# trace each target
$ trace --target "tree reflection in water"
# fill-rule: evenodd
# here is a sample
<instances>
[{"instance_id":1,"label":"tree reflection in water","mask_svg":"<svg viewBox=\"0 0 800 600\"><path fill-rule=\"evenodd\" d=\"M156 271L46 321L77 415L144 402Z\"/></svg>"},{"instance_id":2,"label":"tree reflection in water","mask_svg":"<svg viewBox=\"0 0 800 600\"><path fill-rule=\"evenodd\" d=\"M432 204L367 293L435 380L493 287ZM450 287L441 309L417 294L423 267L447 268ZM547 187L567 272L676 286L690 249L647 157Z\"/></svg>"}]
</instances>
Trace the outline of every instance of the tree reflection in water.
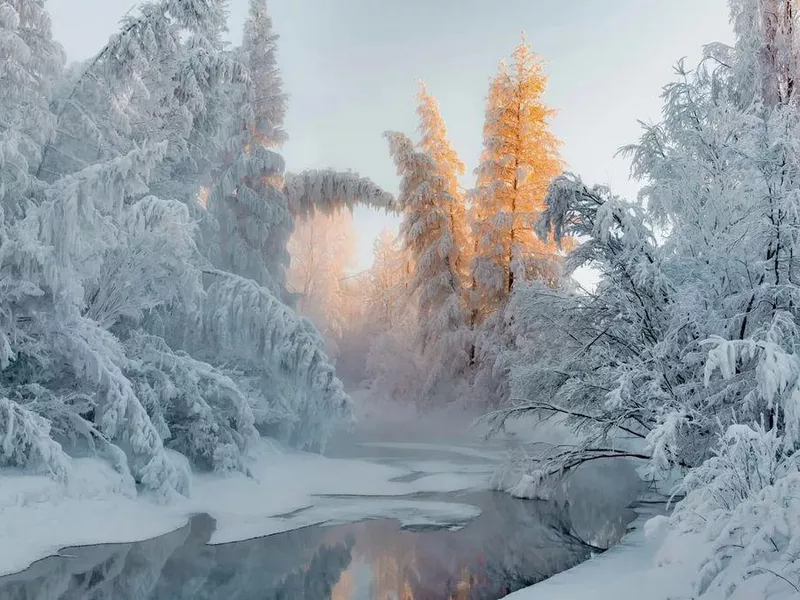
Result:
<instances>
[{"instance_id":1,"label":"tree reflection in water","mask_svg":"<svg viewBox=\"0 0 800 600\"><path fill-rule=\"evenodd\" d=\"M592 549L570 533L570 527L560 511L545 503L516 500L504 494L480 494L478 503L483 511L482 515L459 531L420 532L399 530L393 522L360 523L349 526L348 531L354 535L353 562L333 591L333 600L353 600L364 598L379 600L471 600L494 599L553 575L587 558ZM369 578L362 576L360 590L354 588L352 581L365 565L369 567ZM337 539L339 531L331 530L326 538L329 543Z\"/></svg>"},{"instance_id":2,"label":"tree reflection in water","mask_svg":"<svg viewBox=\"0 0 800 600\"><path fill-rule=\"evenodd\" d=\"M315 526L237 543L211 546L207 544L215 527L212 518L197 515L187 527L167 535L140 543L99 546L65 550L62 556L45 559L19 574L0 579L0 597L4 600L186 599L339 600L491 600L559 572L585 559L592 549L570 534L570 526L558 510L544 503L516 500L505 495L485 492L457 498L481 506L483 514L461 530L401 530L396 521L380 520L330 527Z\"/></svg>"}]
</instances>

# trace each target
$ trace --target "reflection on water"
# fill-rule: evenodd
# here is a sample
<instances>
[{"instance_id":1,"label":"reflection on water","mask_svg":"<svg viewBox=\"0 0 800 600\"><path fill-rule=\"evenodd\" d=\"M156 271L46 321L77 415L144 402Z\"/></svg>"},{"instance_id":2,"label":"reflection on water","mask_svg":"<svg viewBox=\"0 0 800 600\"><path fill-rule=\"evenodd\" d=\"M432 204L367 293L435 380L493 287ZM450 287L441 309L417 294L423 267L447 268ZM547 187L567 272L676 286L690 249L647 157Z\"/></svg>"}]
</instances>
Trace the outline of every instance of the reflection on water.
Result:
<instances>
[{"instance_id":1,"label":"reflection on water","mask_svg":"<svg viewBox=\"0 0 800 600\"><path fill-rule=\"evenodd\" d=\"M244 542L212 546L207 545L215 524L207 515L194 518L190 526L157 539L131 544L107 545L65 550L62 555L41 561L22 573L0 579L0 597L4 600L187 598L195 599L342 600L468 600L493 599L540 580L586 559L591 548L569 534L569 525L548 505L486 492L457 498L461 501L480 505L484 513L461 530L401 530L395 521L382 520L330 527L311 527Z\"/></svg>"}]
</instances>

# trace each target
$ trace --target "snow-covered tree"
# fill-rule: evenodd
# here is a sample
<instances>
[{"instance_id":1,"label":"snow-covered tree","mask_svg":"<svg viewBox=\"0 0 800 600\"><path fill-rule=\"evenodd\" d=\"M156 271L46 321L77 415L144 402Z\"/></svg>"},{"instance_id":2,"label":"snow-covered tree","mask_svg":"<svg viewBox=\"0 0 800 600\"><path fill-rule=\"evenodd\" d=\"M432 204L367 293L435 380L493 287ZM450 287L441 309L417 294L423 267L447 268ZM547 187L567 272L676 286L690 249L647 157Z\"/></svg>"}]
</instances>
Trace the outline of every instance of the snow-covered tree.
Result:
<instances>
[{"instance_id":1,"label":"snow-covered tree","mask_svg":"<svg viewBox=\"0 0 800 600\"><path fill-rule=\"evenodd\" d=\"M472 260L473 300L474 322L481 322L501 308L512 291L515 280L533 278L553 282L557 279L558 252L555 246L537 238L534 232L535 223L545 207L543 202L549 182L562 169L558 151L559 143L550 130L550 120L554 112L544 104L542 96L547 82L540 58L532 53L529 45L524 41L513 52L513 63L510 67L503 64L490 84L483 135L483 151L477 171L477 187L472 193L472 218L475 240L475 252Z\"/></svg>"},{"instance_id":2,"label":"snow-covered tree","mask_svg":"<svg viewBox=\"0 0 800 600\"><path fill-rule=\"evenodd\" d=\"M367 309L369 320L387 329L391 329L396 325L398 314L402 309L406 295L408 271L411 267L407 257L402 256L399 237L388 229L383 229L375 241L373 248L373 263L369 273Z\"/></svg>"},{"instance_id":3,"label":"snow-covered tree","mask_svg":"<svg viewBox=\"0 0 800 600\"><path fill-rule=\"evenodd\" d=\"M434 97L422 86L418 96L421 140L417 146L403 134L390 132L385 134L401 180L398 201L403 217L400 228L400 236L407 269L401 300L412 306L418 322L414 329L410 351L417 356L408 356L409 361L425 364L424 386L415 393L422 398L431 396L435 386L458 375L462 375L467 363L468 333L466 329L464 283L467 240L464 201L457 178L465 169L448 141L445 125Z\"/></svg>"},{"instance_id":4,"label":"snow-covered tree","mask_svg":"<svg viewBox=\"0 0 800 600\"><path fill-rule=\"evenodd\" d=\"M476 186L470 193L470 221L472 229L468 287L469 323L473 339L468 351L470 363L473 367L473 394L491 405L505 404L509 395L509 365L505 357L515 346L510 329L516 316L509 313L508 302L516 284L531 280L543 281L552 286L559 282L561 254L555 244L537 237L534 230L536 222L545 208L544 199L549 182L560 171L559 142L550 130L550 120L555 112L544 104L543 95L547 81L540 58L531 52L530 46L524 41L514 50L512 66L501 63L499 70L491 82L486 105L481 162L476 171Z\"/></svg>"},{"instance_id":5,"label":"snow-covered tree","mask_svg":"<svg viewBox=\"0 0 800 600\"><path fill-rule=\"evenodd\" d=\"M277 63L277 43L279 36L272 31L272 23L267 7L267 0L250 0L248 18L245 24L242 48L242 62L247 66L250 78L247 88L248 105L253 112L245 117L245 123L253 136L253 141L266 147L278 146L286 137L283 126L286 110L287 97L282 90L282 83Z\"/></svg>"},{"instance_id":6,"label":"snow-covered tree","mask_svg":"<svg viewBox=\"0 0 800 600\"><path fill-rule=\"evenodd\" d=\"M418 108L420 141L418 147L431 157L442 178L444 178L447 191L453 200L447 206L449 214L452 240L452 260L456 272L463 282L468 275L470 245L465 200L458 178L464 174L465 168L449 141L445 122L441 114L436 98L421 83L418 98Z\"/></svg>"},{"instance_id":7,"label":"snow-covered tree","mask_svg":"<svg viewBox=\"0 0 800 600\"><path fill-rule=\"evenodd\" d=\"M281 156L271 149L263 127L277 136L284 98L277 92L273 104L247 93L252 76L241 59L275 47L266 16L255 8L248 27L262 32L246 36L247 50L226 51L222 38L225 28L225 0L163 0L145 3L93 59L72 69L56 83L63 54L51 40L41 2L0 2L0 43L10 50L0 53L0 73L21 77L28 84L0 91L2 102L30 101L21 113L3 106L0 157L20 167L18 174L5 180L0 219L0 463L69 478L70 456L91 453L107 458L131 482L164 496L189 490L189 460L197 468L240 469L253 440L265 433L301 447L320 448L336 423L349 418L349 401L324 351L318 331L283 302L287 239L294 224ZM309 213L317 200L329 208L366 199L391 204L391 198L354 175L321 177L334 185L314 195L295 194ZM277 81L274 69L265 70L259 82Z\"/></svg>"},{"instance_id":8,"label":"snow-covered tree","mask_svg":"<svg viewBox=\"0 0 800 600\"><path fill-rule=\"evenodd\" d=\"M279 298L285 298L285 280L289 257L286 247L293 227L293 222L286 196L276 182L283 178L284 162L281 154L254 143L247 150L243 148L238 156L219 173L207 199L208 209L216 226L217 242L210 256L215 265L219 268L253 280Z\"/></svg>"},{"instance_id":9,"label":"snow-covered tree","mask_svg":"<svg viewBox=\"0 0 800 600\"><path fill-rule=\"evenodd\" d=\"M376 395L392 400L406 402L419 398L426 379L426 372L419 353L417 329L419 320L417 316L418 303L409 297L409 284L414 263L403 249L402 239L389 230L383 230L374 244L374 261L369 274L365 332L370 338L365 367L372 389Z\"/></svg>"},{"instance_id":10,"label":"snow-covered tree","mask_svg":"<svg viewBox=\"0 0 800 600\"><path fill-rule=\"evenodd\" d=\"M671 290L661 276L661 264L653 236L642 208L616 197L604 186L589 188L570 174L554 179L547 197L548 209L542 216L539 232L549 237L551 231L557 240L575 237L585 241L566 257L566 273L588 263L604 274L594 292L576 289L565 280L555 289L540 282L531 282L515 292L506 314L514 319L510 326L513 342L498 358L510 373L509 392L512 403L492 415L500 420L527 412L564 417L581 430L581 442L572 448L557 446L537 468L537 476L556 475L589 461L638 453L642 459L650 456L629 442L642 441L655 429L664 407L671 402L662 362L653 355L670 322L666 306ZM645 391L652 402L641 401ZM681 452L697 450L688 445ZM676 462L690 460L683 454Z\"/></svg>"},{"instance_id":11,"label":"snow-covered tree","mask_svg":"<svg viewBox=\"0 0 800 600\"><path fill-rule=\"evenodd\" d=\"M22 208L21 204L30 184L30 176L38 167L44 148L51 141L56 121L49 105L64 62L64 51L52 39L50 19L42 0L8 0L0 3L0 111L0 200L11 218L13 212Z\"/></svg>"},{"instance_id":12,"label":"snow-covered tree","mask_svg":"<svg viewBox=\"0 0 800 600\"><path fill-rule=\"evenodd\" d=\"M321 213L300 222L296 227L289 242L288 249L291 256L291 264L288 275L288 290L296 296L295 305L298 313L311 319L323 334L330 356L339 357L338 347L348 323L346 318L347 304L352 301L345 296L344 282L354 266L357 247L357 235L350 210L344 209L329 216Z\"/></svg>"},{"instance_id":13,"label":"snow-covered tree","mask_svg":"<svg viewBox=\"0 0 800 600\"><path fill-rule=\"evenodd\" d=\"M298 319L286 303L292 298L286 289L286 269L289 263L287 244L295 223L285 183L283 159L274 147L281 141L285 100L274 63L275 41L264 3L254 2L247 22L243 51L237 54L250 61L247 80L235 83L228 96L231 118L222 129L221 154L206 192L205 254L217 268L205 271L206 290L199 318L200 327L189 328L196 333L180 344L210 362L225 362L241 389L246 393L258 430L302 447L320 448L336 423L349 417L349 401L324 351L324 343L315 328L306 319Z\"/></svg>"},{"instance_id":14,"label":"snow-covered tree","mask_svg":"<svg viewBox=\"0 0 800 600\"><path fill-rule=\"evenodd\" d=\"M697 581L697 597L748 588L754 597L766 597L768 587L799 583L796 491L800 426L800 363L798 359L798 272L794 256L800 234L797 217L800 113L794 81L797 72L798 16L793 3L782 0L731 0L731 13L737 40L733 47L712 43L694 72L678 64L677 81L665 87L662 122L646 127L639 143L626 149L633 160L633 173L644 182L639 202L626 202L602 187L588 187L571 174L556 179L550 187L538 233L556 241L572 236L582 242L565 259L568 270L588 263L602 274L593 292L528 287L515 292L518 355L512 356L512 396L516 404L493 415L498 419L527 412L566 416L581 435L575 448L555 447L531 464L527 481L534 487L590 461L623 457L643 459L656 476L674 468L689 470L681 489L688 494L676 509L672 524L679 530L701 531L712 542ZM545 355L535 349L543 341L554 349ZM559 332L562 342L547 334L546 328Z\"/></svg>"},{"instance_id":15,"label":"snow-covered tree","mask_svg":"<svg viewBox=\"0 0 800 600\"><path fill-rule=\"evenodd\" d=\"M430 155L414 148L413 143L401 133L388 133L387 137L401 180L398 202L403 208L403 219L400 232L404 252L409 256L412 266L407 283L407 301L416 303L419 322L417 333L419 354L429 366L428 388L446 374L452 374L466 364L464 326L466 321L462 304L462 285L458 270L459 249L455 246L452 217L458 200L449 192L451 183Z\"/></svg>"},{"instance_id":16,"label":"snow-covered tree","mask_svg":"<svg viewBox=\"0 0 800 600\"><path fill-rule=\"evenodd\" d=\"M194 159L200 158L189 145L200 128L194 129L208 114L221 83L242 76L242 68L223 49L222 35L225 30L226 2L218 0L183 2L176 0L162 0L145 4L140 12L128 15L122 21L121 29L98 54L84 64L74 67L60 86L55 101L58 123L56 140L47 148L36 174L49 182L61 174L74 172L94 162L116 157L130 151L145 140L164 139L169 142L165 159L159 170L168 172L192 154Z\"/></svg>"}]
</instances>

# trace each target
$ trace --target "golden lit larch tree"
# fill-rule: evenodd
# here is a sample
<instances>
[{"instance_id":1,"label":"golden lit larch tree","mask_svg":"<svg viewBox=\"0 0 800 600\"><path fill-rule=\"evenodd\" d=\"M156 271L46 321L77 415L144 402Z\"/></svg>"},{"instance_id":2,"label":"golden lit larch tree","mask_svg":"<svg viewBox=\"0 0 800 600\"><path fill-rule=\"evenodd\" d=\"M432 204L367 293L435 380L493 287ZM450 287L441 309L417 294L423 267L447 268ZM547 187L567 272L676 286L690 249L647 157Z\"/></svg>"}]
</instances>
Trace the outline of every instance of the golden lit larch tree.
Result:
<instances>
[{"instance_id":1,"label":"golden lit larch tree","mask_svg":"<svg viewBox=\"0 0 800 600\"><path fill-rule=\"evenodd\" d=\"M420 141L416 144L403 134L389 132L385 135L389 141L391 153L401 178L398 200L403 216L400 228L403 258L408 266L405 291L407 303L413 305L418 318L413 327L414 350L425 366L420 375L419 397L428 397L433 394L433 390L461 374L469 362L466 335L466 306L463 281L468 274L464 254L467 242L465 205L458 178L465 168L447 138L447 131L436 100L422 85L418 97L418 108Z\"/></svg>"},{"instance_id":2,"label":"golden lit larch tree","mask_svg":"<svg viewBox=\"0 0 800 600\"><path fill-rule=\"evenodd\" d=\"M561 171L562 163L559 154L559 141L550 130L549 122L555 112L542 101L547 79L540 59L524 40L514 51L512 65L501 64L498 74L491 80L485 117L483 150L472 201L472 217L475 239L475 255L472 260L473 322L480 322L503 306L513 289L515 278L533 278L553 283L558 273L558 250L554 243L538 240L534 230L537 219L544 209L544 198L550 181Z\"/></svg>"}]
</instances>

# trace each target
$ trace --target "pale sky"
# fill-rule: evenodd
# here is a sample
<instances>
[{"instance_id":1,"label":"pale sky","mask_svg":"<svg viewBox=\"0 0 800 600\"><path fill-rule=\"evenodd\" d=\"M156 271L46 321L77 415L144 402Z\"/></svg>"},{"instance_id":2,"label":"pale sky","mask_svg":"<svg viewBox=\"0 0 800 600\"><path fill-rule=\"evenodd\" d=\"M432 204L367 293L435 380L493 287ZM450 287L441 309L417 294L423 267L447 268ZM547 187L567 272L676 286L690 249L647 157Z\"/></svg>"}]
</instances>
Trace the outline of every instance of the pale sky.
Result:
<instances>
[{"instance_id":1,"label":"pale sky","mask_svg":"<svg viewBox=\"0 0 800 600\"><path fill-rule=\"evenodd\" d=\"M480 156L484 104L488 83L500 60L510 54L524 30L533 50L544 58L550 82L545 100L559 112L552 129L564 141L563 155L570 168L590 183L608 183L621 195L634 196L638 187L628 179L629 163L613 156L620 146L637 141L640 129L637 120L652 121L660 116L660 88L673 77L672 66L683 56L694 66L705 43L732 40L725 0L470 0L271 0L269 5L279 40L279 60L290 101L286 127L291 139L283 149L289 171L325 167L353 170L396 193L398 180L381 132L392 129L415 134L417 79L423 79L439 101L453 144L471 174ZM97 52L116 29L120 17L137 4L134 0L48 0L55 37L63 44L70 59L85 59ZM356 213L362 268L372 262L372 242L383 227L396 224L393 217L360 208ZM231 0L231 39L238 42L247 7L247 0Z\"/></svg>"}]
</instances>

